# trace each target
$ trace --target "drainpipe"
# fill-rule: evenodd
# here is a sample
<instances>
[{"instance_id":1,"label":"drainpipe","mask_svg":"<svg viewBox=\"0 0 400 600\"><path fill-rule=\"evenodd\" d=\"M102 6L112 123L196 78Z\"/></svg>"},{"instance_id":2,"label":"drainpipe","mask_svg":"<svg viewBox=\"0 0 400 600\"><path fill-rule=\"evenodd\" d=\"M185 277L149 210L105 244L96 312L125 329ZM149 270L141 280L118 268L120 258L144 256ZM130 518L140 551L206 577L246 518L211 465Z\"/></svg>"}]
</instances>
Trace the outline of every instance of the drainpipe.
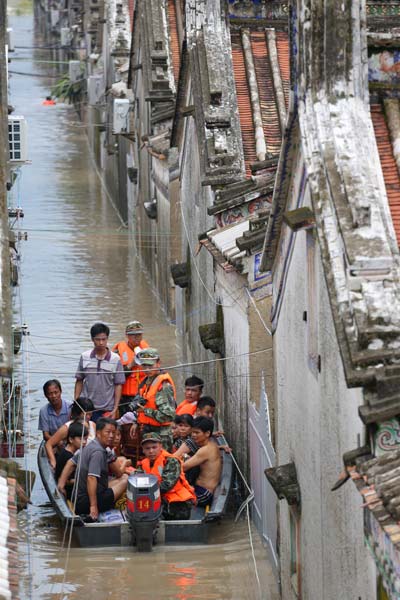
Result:
<instances>
[{"instance_id":1,"label":"drainpipe","mask_svg":"<svg viewBox=\"0 0 400 600\"><path fill-rule=\"evenodd\" d=\"M258 161L264 161L266 158L266 143L264 134L258 88L254 63L252 54L250 36L249 30L242 30L242 42L244 53L246 69L251 101L254 127L255 129L255 133L256 153Z\"/></svg>"}]
</instances>

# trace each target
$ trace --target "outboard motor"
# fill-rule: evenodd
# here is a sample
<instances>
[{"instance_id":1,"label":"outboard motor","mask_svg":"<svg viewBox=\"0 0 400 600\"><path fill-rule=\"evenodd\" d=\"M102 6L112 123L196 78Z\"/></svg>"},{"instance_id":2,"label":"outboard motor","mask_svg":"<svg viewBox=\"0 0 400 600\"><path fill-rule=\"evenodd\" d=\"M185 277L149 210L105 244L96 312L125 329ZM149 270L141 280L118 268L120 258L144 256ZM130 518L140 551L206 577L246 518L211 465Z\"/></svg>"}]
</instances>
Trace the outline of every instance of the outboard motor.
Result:
<instances>
[{"instance_id":1,"label":"outboard motor","mask_svg":"<svg viewBox=\"0 0 400 600\"><path fill-rule=\"evenodd\" d=\"M127 515L132 531L132 540L136 545L139 552L149 552L152 550L153 538L157 525L161 515L161 496L157 477L151 474L141 473L133 473L128 477L127 494Z\"/></svg>"}]
</instances>

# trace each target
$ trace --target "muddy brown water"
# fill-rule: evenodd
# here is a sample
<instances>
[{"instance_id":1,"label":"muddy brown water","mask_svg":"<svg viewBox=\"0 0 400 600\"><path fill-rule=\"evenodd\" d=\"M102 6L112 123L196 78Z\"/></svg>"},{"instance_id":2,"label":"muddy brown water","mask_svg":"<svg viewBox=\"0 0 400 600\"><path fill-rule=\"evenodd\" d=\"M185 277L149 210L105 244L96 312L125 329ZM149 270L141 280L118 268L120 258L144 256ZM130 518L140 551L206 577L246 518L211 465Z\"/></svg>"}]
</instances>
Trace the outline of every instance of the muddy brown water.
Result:
<instances>
[{"instance_id":1,"label":"muddy brown water","mask_svg":"<svg viewBox=\"0 0 400 600\"><path fill-rule=\"evenodd\" d=\"M18 359L16 371L25 386L26 457L20 464L36 471L36 453L40 438L37 426L39 408L44 403L41 387L47 378L56 377L61 380L65 399L72 399L74 372L80 352L90 347L89 328L95 320L103 320L110 324L113 342L121 338L125 324L133 318L140 318L146 326L146 338L160 349L166 364L176 364L176 346L174 325L168 323L137 261L129 238L101 185L90 158L84 130L70 106L45 107L41 104L54 79L47 76L56 73L56 66L42 61L55 59L48 50L17 47L9 69L30 75L10 74L10 102L15 108L15 114L23 114L29 122L29 154L32 164L24 167L12 193L11 202L16 206L23 206L25 216L19 228L28 234L28 240L21 243L22 282L15 295L15 322L27 322L30 334L24 340L23 350ZM210 546L156 547L151 555L138 555L133 548L83 549L62 545L62 532L38 476L33 493L33 505L19 516L21 572L20 598L39 599L85 598L92 594L97 600L110 599L259 599L246 521L235 525L230 517L214 529ZM34 31L32 13L16 14L16 0L11 3L10 24L14 30L16 46L42 46L46 43ZM277 599L275 586L258 535L254 533L255 552L264 598Z\"/></svg>"}]
</instances>

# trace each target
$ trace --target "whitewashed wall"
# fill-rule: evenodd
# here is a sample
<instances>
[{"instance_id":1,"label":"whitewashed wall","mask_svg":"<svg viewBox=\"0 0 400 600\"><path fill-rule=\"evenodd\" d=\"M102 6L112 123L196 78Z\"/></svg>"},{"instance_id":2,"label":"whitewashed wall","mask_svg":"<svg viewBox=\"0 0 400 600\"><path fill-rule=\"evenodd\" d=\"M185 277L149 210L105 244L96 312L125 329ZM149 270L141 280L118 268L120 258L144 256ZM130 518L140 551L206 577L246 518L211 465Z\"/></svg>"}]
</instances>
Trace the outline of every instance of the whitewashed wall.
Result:
<instances>
[{"instance_id":1,"label":"whitewashed wall","mask_svg":"<svg viewBox=\"0 0 400 600\"><path fill-rule=\"evenodd\" d=\"M376 578L373 563L363 541L363 515L360 496L351 481L334 493L330 491L342 468L342 454L363 443L363 429L357 410L362 401L360 390L347 389L332 319L327 290L317 244L316 249L316 287L317 351L321 358L321 372L310 366L307 328L311 326L309 304L306 231L296 233L283 299L274 337L274 350L276 370L277 440L277 465L295 461L302 494L300 548L302 595L303 600L332 600L337 598L349 600L371 600L376 598ZM282 592L284 600L295 598L290 580L290 548L289 515L287 503L283 499L280 503L280 545ZM303 320L303 311L308 313L308 322Z\"/></svg>"},{"instance_id":2,"label":"whitewashed wall","mask_svg":"<svg viewBox=\"0 0 400 600\"><path fill-rule=\"evenodd\" d=\"M222 304L224 328L225 350L225 357L238 356L233 360L228 360L224 362L222 370L225 383L221 389L223 393L223 399L220 400L221 406L220 414L223 428L227 435L230 443L236 454L242 469L247 470L248 464L248 412L249 390L249 322L247 312L247 296L243 290L244 278L235 273L227 273L217 266L216 271L216 296Z\"/></svg>"},{"instance_id":3,"label":"whitewashed wall","mask_svg":"<svg viewBox=\"0 0 400 600\"><path fill-rule=\"evenodd\" d=\"M204 248L197 254L199 233L213 228L213 219L207 215L207 208L211 203L211 193L209 188L201 185L200 176L200 168L197 137L195 123L193 118L186 119L184 141L180 156L181 208L181 230L180 235L182 247L181 262L190 261L190 285L187 289L176 288L176 319L182 363L213 360L216 356L202 346L198 330L199 325L215 322L217 307L213 300L215 287L214 280L213 259L209 252ZM189 367L181 372L185 377L193 373L203 378L205 382L204 394L215 396L215 370L213 362L195 367ZM192 250L193 256L189 249L189 244Z\"/></svg>"}]
</instances>

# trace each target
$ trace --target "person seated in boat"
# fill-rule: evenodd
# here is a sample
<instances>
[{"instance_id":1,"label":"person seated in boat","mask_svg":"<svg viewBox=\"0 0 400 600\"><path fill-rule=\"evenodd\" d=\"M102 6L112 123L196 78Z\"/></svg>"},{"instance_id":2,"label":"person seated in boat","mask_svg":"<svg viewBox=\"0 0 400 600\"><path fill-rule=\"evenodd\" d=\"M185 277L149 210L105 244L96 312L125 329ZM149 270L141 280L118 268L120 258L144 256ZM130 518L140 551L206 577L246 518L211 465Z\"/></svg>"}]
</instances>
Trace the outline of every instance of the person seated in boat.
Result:
<instances>
[{"instance_id":1,"label":"person seated in boat","mask_svg":"<svg viewBox=\"0 0 400 600\"><path fill-rule=\"evenodd\" d=\"M47 400L46 406L41 407L39 417L38 429L42 431L43 435L43 439L47 441L59 428L69 420L70 408L70 403L62 399L62 390L60 382L56 379L52 379L45 382L43 386L43 393Z\"/></svg>"},{"instance_id":2,"label":"person seated in boat","mask_svg":"<svg viewBox=\"0 0 400 600\"><path fill-rule=\"evenodd\" d=\"M58 487L61 492L65 494L65 484L76 465L77 492L75 512L81 515L89 515L93 521L97 520L100 513L112 509L115 503L126 491L128 478L127 474L121 474L115 461L110 464L110 470L117 476L109 481L109 466L107 448L113 447L117 424L115 420L110 418L100 418L97 422L96 439L82 449L77 457L76 453L67 463L59 479Z\"/></svg>"},{"instance_id":3,"label":"person seated in boat","mask_svg":"<svg viewBox=\"0 0 400 600\"><path fill-rule=\"evenodd\" d=\"M208 396L204 396L199 400L197 409L195 415L195 417L203 416L208 418L213 419L215 414L216 404L214 399ZM216 438L224 437L224 432L221 430L213 431L212 440L216 442ZM232 451L228 444L223 444L219 443L219 447L229 454ZM194 447L195 445L193 441Z\"/></svg>"},{"instance_id":4,"label":"person seated in boat","mask_svg":"<svg viewBox=\"0 0 400 600\"><path fill-rule=\"evenodd\" d=\"M195 418L201 416L213 419L215 414L216 407L216 403L214 399L209 396L202 396L199 400L197 404L196 410L194 416Z\"/></svg>"},{"instance_id":5,"label":"person seated in boat","mask_svg":"<svg viewBox=\"0 0 400 600\"><path fill-rule=\"evenodd\" d=\"M188 453L194 454L197 450L197 446L192 448L193 443L190 437L191 431L193 424L193 417L189 414L183 414L175 417L174 423L177 428L177 437L174 441L173 450L175 453L181 445L185 443L189 449Z\"/></svg>"},{"instance_id":6,"label":"person seated in boat","mask_svg":"<svg viewBox=\"0 0 400 600\"><path fill-rule=\"evenodd\" d=\"M94 409L93 404L89 399L81 397L72 404L69 416L69 420L56 431L48 440L45 445L46 452L49 459L50 464L53 469L56 467L56 454L58 449L62 449L66 440L67 440L69 426L76 420L81 421L88 430L88 443L96 438L96 426L94 422L90 420Z\"/></svg>"},{"instance_id":7,"label":"person seated in boat","mask_svg":"<svg viewBox=\"0 0 400 600\"><path fill-rule=\"evenodd\" d=\"M176 415L189 414L193 416L196 411L197 405L202 393L204 385L204 381L200 378L194 375L193 375L185 380L185 396L182 402L178 406L176 410Z\"/></svg>"},{"instance_id":8,"label":"person seated in boat","mask_svg":"<svg viewBox=\"0 0 400 600\"><path fill-rule=\"evenodd\" d=\"M174 420L171 424L171 429L173 440L173 446L175 446L175 442L179 437L179 433L177 425Z\"/></svg>"},{"instance_id":9,"label":"person seated in boat","mask_svg":"<svg viewBox=\"0 0 400 600\"><path fill-rule=\"evenodd\" d=\"M163 447L170 452L173 443L171 429L171 423L175 417L175 386L171 376L161 368L160 356L157 349L153 348L148 348L139 351L136 355L136 361L144 372L146 377L139 386L139 395L136 411L138 425L141 427L142 433L156 433L161 436Z\"/></svg>"},{"instance_id":10,"label":"person seated in boat","mask_svg":"<svg viewBox=\"0 0 400 600\"><path fill-rule=\"evenodd\" d=\"M191 509L196 500L193 488L189 485L184 474L181 460L173 456L163 448L161 435L155 433L148 433L143 435L142 444L142 448L145 458L138 465L138 470L148 474L153 474L158 478L160 485L160 489L163 507L163 518L167 520L186 520L190 518Z\"/></svg>"},{"instance_id":11,"label":"person seated in boat","mask_svg":"<svg viewBox=\"0 0 400 600\"><path fill-rule=\"evenodd\" d=\"M215 413L216 404L214 399L208 396L203 396L198 400L195 416L195 418L201 416L206 417L212 419ZM191 436L190 438L177 446L174 455L180 458L186 458L193 455L198 449L198 448Z\"/></svg>"},{"instance_id":12,"label":"person seated in boat","mask_svg":"<svg viewBox=\"0 0 400 600\"><path fill-rule=\"evenodd\" d=\"M125 372L126 380L122 387L122 393L119 411L119 416L123 416L127 412L131 410L130 404L138 393L141 381L145 378L145 374L135 360L137 351L150 347L147 341L143 339L144 328L141 322L135 320L127 324L125 331L126 339L117 343L113 346L112 351L119 355L121 363Z\"/></svg>"},{"instance_id":13,"label":"person seated in boat","mask_svg":"<svg viewBox=\"0 0 400 600\"><path fill-rule=\"evenodd\" d=\"M71 423L68 429L67 443L65 447L57 454L56 463L54 474L55 479L57 482L68 460L72 458L75 453L82 447L86 445L88 435L88 431L82 422L75 421ZM73 484L73 480L68 480L65 487L66 490L67 498L71 497L72 488Z\"/></svg>"},{"instance_id":14,"label":"person seated in boat","mask_svg":"<svg viewBox=\"0 0 400 600\"><path fill-rule=\"evenodd\" d=\"M219 446L211 441L214 425L212 420L206 417L198 417L194 419L191 436L196 445L199 447L198 451L184 462L183 469L185 473L195 467L199 467L200 471L194 485L194 489L196 496L198 506L206 506L212 503L214 491L220 480L222 468L222 463Z\"/></svg>"},{"instance_id":15,"label":"person seated in boat","mask_svg":"<svg viewBox=\"0 0 400 600\"><path fill-rule=\"evenodd\" d=\"M174 443L174 456L178 457L178 449L184 446L185 451L182 457L185 460L192 456L197 452L198 448L190 436L194 420L192 416L183 414L176 417L175 422L178 428L178 438ZM190 485L194 485L200 471L199 467L194 467L185 473L187 479Z\"/></svg>"},{"instance_id":16,"label":"person seated in boat","mask_svg":"<svg viewBox=\"0 0 400 600\"><path fill-rule=\"evenodd\" d=\"M115 467L112 472L109 466L109 474L114 477L116 473L116 467L118 467L118 472L119 476L126 472L127 468L132 466L131 460L122 455L122 439L121 428L117 423L117 428L115 434L113 445L114 446L108 450L110 450L109 465L113 462L116 463Z\"/></svg>"},{"instance_id":17,"label":"person seated in boat","mask_svg":"<svg viewBox=\"0 0 400 600\"><path fill-rule=\"evenodd\" d=\"M121 427L125 425L130 425L129 434L130 438L134 439L136 434L137 428L137 416L136 411L130 410L129 411L124 413L122 417L120 417L117 421L118 425Z\"/></svg>"}]
</instances>

